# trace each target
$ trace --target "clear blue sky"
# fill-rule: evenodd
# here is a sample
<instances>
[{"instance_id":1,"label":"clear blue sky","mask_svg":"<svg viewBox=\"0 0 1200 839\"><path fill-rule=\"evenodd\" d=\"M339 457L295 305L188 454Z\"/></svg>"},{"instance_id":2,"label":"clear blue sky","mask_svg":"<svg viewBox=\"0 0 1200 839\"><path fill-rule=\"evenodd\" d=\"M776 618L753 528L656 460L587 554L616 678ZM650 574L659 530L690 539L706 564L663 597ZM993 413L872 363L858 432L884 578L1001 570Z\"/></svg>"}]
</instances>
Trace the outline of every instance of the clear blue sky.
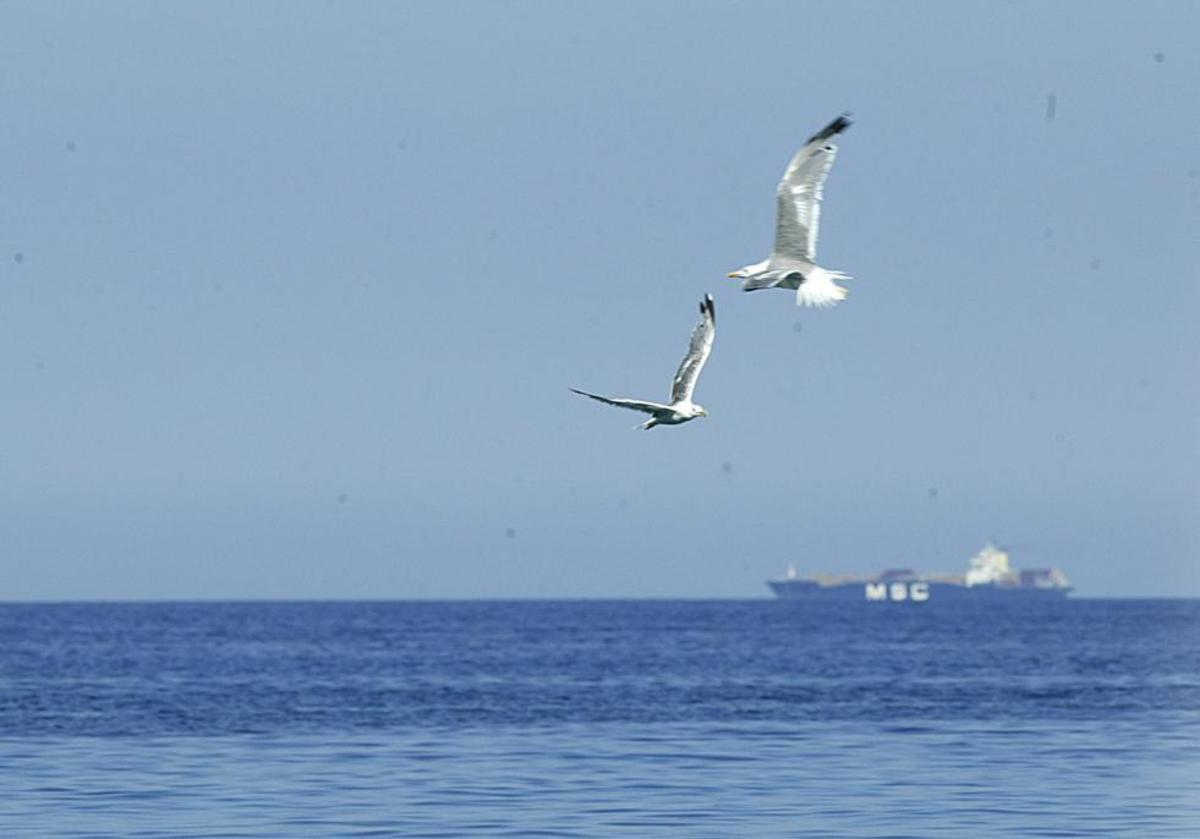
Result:
<instances>
[{"instance_id":1,"label":"clear blue sky","mask_svg":"<svg viewBox=\"0 0 1200 839\"><path fill-rule=\"evenodd\" d=\"M1200 5L1185 3L153 3L0 5L0 388L0 598L767 596L762 580L783 570L958 569L989 538L1010 544L1017 565L1061 565L1085 595L1200 594L1200 391L1200 51ZM856 276L848 302L831 311L798 310L788 293L741 294L725 273L765 255L773 232L773 187L797 144L845 109L855 115L826 190L820 260ZM719 328L714 354L695 394L712 416L677 428L632 432L636 416L572 396L566 387L648 398L665 397L704 292L716 295Z\"/></svg>"}]
</instances>

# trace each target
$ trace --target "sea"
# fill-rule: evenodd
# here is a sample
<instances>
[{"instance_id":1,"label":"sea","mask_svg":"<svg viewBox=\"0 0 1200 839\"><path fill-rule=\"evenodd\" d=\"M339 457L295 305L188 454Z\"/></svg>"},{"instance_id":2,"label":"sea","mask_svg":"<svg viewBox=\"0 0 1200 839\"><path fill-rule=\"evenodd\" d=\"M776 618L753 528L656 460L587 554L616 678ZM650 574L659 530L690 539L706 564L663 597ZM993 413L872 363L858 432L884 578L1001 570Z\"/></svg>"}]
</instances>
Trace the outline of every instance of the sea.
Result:
<instances>
[{"instance_id":1,"label":"sea","mask_svg":"<svg viewBox=\"0 0 1200 839\"><path fill-rule=\"evenodd\" d=\"M0 837L90 836L715 837L1200 837L1200 600L1074 600L976 605L760 601L207 602L0 604Z\"/></svg>"}]
</instances>

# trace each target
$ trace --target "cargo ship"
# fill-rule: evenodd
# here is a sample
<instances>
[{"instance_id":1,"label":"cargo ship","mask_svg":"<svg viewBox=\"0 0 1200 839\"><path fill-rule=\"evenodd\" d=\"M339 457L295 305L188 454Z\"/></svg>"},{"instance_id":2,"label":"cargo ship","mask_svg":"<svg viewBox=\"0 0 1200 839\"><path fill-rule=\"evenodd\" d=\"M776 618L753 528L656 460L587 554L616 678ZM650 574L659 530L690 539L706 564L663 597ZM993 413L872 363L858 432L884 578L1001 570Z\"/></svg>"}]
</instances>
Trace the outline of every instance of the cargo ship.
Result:
<instances>
[{"instance_id":1,"label":"cargo ship","mask_svg":"<svg viewBox=\"0 0 1200 839\"><path fill-rule=\"evenodd\" d=\"M766 581L768 585L780 599L837 599L873 602L902 602L1004 600L1012 598L1064 599L1072 589L1066 575L1057 568L1016 570L1012 568L1008 553L991 543L970 559L965 574L920 574L908 568L886 570L874 576L848 575L819 575L799 577L794 567L789 567L785 578Z\"/></svg>"}]
</instances>

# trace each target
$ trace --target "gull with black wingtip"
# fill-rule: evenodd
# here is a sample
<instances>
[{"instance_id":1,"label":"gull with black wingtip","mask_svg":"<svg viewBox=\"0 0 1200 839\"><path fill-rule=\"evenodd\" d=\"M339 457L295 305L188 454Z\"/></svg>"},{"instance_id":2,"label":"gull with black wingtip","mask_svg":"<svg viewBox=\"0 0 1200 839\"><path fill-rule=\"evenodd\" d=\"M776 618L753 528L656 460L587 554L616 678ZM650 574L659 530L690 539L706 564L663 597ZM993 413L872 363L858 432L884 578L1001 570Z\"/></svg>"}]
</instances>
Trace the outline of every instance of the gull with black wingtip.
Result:
<instances>
[{"instance_id":1,"label":"gull with black wingtip","mask_svg":"<svg viewBox=\"0 0 1200 839\"><path fill-rule=\"evenodd\" d=\"M702 319L693 331L688 351L673 379L670 404L666 404L623 398L610 398L570 388L573 392L607 404L650 414L650 419L635 428L648 430L658 425L678 425L696 418L708 416L707 410L691 400L699 376L711 352L715 335L715 309L712 295L706 295L700 306Z\"/></svg>"},{"instance_id":2,"label":"gull with black wingtip","mask_svg":"<svg viewBox=\"0 0 1200 839\"><path fill-rule=\"evenodd\" d=\"M819 266L815 263L819 221L824 184L836 157L838 147L829 141L851 125L847 115L840 116L811 138L794 156L777 188L777 222L774 248L767 259L731 272L728 277L743 280L741 287L745 291L775 288L795 289L797 305L823 307L832 306L846 297L848 291L834 281L850 279L849 275Z\"/></svg>"}]
</instances>

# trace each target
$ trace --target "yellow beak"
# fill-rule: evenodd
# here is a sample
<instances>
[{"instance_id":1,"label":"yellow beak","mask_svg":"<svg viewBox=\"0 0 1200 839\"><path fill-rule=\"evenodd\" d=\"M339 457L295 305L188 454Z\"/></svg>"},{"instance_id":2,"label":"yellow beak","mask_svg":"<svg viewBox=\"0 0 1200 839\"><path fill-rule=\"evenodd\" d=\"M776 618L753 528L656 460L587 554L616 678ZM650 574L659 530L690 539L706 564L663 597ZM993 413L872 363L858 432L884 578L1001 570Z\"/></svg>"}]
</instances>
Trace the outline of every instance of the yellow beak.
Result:
<instances>
[{"instance_id":1,"label":"yellow beak","mask_svg":"<svg viewBox=\"0 0 1200 839\"><path fill-rule=\"evenodd\" d=\"M737 274L733 273L729 273L728 275L727 273L727 278L734 279L740 279L740 278Z\"/></svg>"}]
</instances>

